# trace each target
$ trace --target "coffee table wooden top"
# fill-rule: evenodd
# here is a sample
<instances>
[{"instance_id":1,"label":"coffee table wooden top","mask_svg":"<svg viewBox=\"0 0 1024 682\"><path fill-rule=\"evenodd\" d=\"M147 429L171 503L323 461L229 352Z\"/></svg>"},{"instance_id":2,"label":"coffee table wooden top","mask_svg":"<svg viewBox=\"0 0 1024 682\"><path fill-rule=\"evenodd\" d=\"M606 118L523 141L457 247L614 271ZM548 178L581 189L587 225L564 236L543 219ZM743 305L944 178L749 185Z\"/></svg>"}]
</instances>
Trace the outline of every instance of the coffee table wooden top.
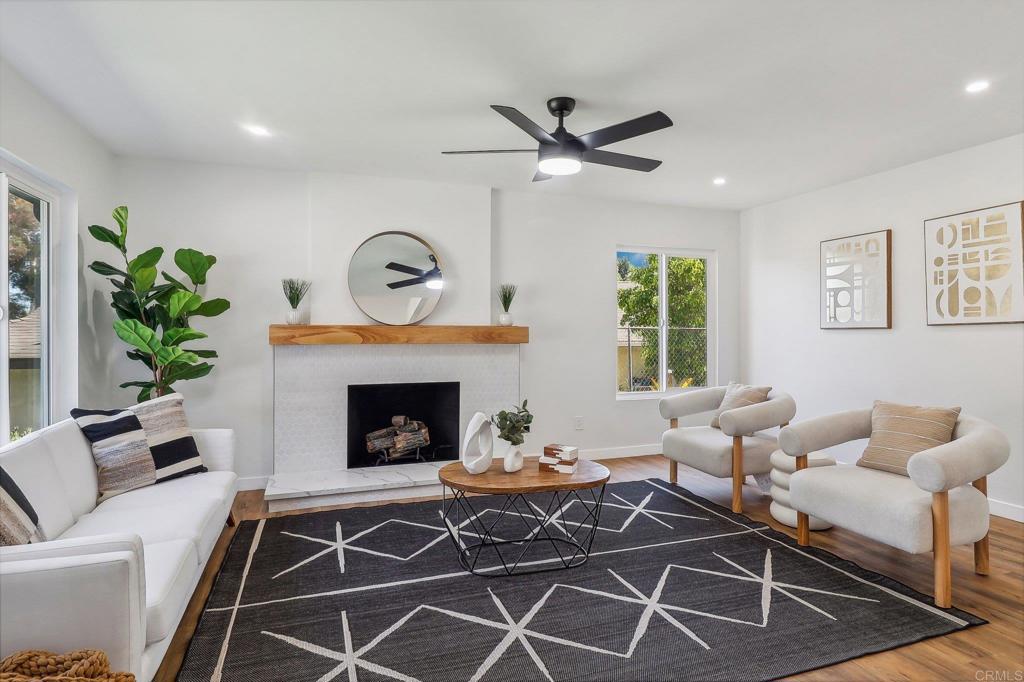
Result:
<instances>
[{"instance_id":1,"label":"coffee table wooden top","mask_svg":"<svg viewBox=\"0 0 1024 682\"><path fill-rule=\"evenodd\" d=\"M465 470L461 461L450 463L439 470L440 482L450 488L473 493L510 495L514 494L587 489L599 487L609 480L610 472L606 466L590 460L579 460L576 472L572 475L538 470L537 457L525 457L523 468L519 471L511 473L504 472L502 460L495 459L488 470L480 474L471 474Z\"/></svg>"}]
</instances>

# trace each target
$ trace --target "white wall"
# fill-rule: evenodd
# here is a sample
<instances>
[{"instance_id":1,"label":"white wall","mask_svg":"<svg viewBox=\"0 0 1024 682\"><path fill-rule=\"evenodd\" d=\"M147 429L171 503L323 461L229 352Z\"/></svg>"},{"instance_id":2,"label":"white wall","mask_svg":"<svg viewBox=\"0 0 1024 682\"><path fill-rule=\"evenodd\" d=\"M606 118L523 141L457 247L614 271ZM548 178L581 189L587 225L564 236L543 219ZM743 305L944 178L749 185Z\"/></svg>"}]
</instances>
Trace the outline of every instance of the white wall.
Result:
<instances>
[{"instance_id":1,"label":"white wall","mask_svg":"<svg viewBox=\"0 0 1024 682\"><path fill-rule=\"evenodd\" d=\"M498 191L494 193L494 283L511 282L520 287L511 311L517 323L530 326L530 344L521 347L523 394L536 418L527 446L534 448L550 442L569 442L579 445L590 456L620 455L660 451L660 436L667 426L658 413L657 400L616 400L616 247L622 245L711 250L718 252L718 382L738 379L738 217L735 212L706 210L550 194ZM573 417L584 417L584 431L574 431ZM500 309L494 299L491 310L495 318Z\"/></svg>"},{"instance_id":2,"label":"white wall","mask_svg":"<svg viewBox=\"0 0 1024 682\"><path fill-rule=\"evenodd\" d=\"M333 173L315 173L309 177L311 305L312 319L326 323L374 324L355 304L348 292L348 264L355 249L366 239L379 232L393 230L412 232L425 239L435 249L442 264L446 284L441 300L427 324L487 324L490 313L489 294L491 263L490 190L484 187L388 178L367 177Z\"/></svg>"},{"instance_id":3,"label":"white wall","mask_svg":"<svg viewBox=\"0 0 1024 682\"><path fill-rule=\"evenodd\" d=\"M1019 135L742 212L741 219L742 265L741 315L744 322L741 355L745 380L771 383L793 394L798 404L798 420L871 404L875 398L914 404L961 405L964 411L994 422L1011 438L1011 461L989 479L989 491L994 513L1024 520L1024 330L1021 324L926 327L923 225L925 219L1024 199L1024 136ZM893 330L819 330L818 305L819 240L891 227L893 231ZM842 460L855 462L864 444L842 448Z\"/></svg>"},{"instance_id":4,"label":"white wall","mask_svg":"<svg viewBox=\"0 0 1024 682\"><path fill-rule=\"evenodd\" d=\"M69 292L77 288L77 305L79 362L77 383L70 393L77 393L78 386L96 386L108 391L113 385L106 364L106 354L97 352L96 329L107 330L112 322L112 313L104 300L97 302L94 296L96 280L85 275L81 265L96 259L103 248L88 235L86 229L89 224L110 224L112 182L114 170L114 159L107 149L73 119L39 92L5 61L0 60L0 146L57 184L65 186L68 191L62 198L65 210L77 209L77 234L72 235L77 243L73 251L78 255L71 267L78 267L77 280L53 293L61 297L74 297ZM68 415L58 413L54 418L59 419ZM59 299L58 305L68 301Z\"/></svg>"},{"instance_id":5,"label":"white wall","mask_svg":"<svg viewBox=\"0 0 1024 682\"><path fill-rule=\"evenodd\" d=\"M268 324L282 321L287 307L280 285L281 277L306 276L309 239L306 174L236 167L161 161L120 159L117 167L116 200L129 206L129 254L138 253L153 246L165 247L161 268L181 276L172 259L175 249L189 247L217 256L218 262L210 271L204 293L208 298L221 297L231 300L231 309L217 318L194 318L195 326L210 337L191 346L216 349L220 355L211 374L199 380L178 382L174 388L185 395L190 424L199 427L230 427L236 430L238 449L235 469L242 477L263 476L273 471L273 355L268 340ZM116 382L145 378L142 366L123 357L125 345L110 334L98 342L115 348L118 354L112 370ZM92 405L121 405L134 401L133 389L114 389L106 393L83 381L83 400Z\"/></svg>"}]
</instances>

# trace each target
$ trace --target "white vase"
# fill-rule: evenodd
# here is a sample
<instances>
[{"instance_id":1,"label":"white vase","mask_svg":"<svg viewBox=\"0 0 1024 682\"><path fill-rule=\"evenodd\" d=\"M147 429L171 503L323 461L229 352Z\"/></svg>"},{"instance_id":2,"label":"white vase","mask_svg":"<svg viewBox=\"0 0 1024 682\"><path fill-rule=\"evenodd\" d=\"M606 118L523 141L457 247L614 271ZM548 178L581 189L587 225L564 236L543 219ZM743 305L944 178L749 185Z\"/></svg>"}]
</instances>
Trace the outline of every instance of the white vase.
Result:
<instances>
[{"instance_id":1,"label":"white vase","mask_svg":"<svg viewBox=\"0 0 1024 682\"><path fill-rule=\"evenodd\" d=\"M287 313L286 318L287 325L298 325L304 323L304 315L303 311L297 308L290 308Z\"/></svg>"},{"instance_id":2,"label":"white vase","mask_svg":"<svg viewBox=\"0 0 1024 682\"><path fill-rule=\"evenodd\" d=\"M482 474L490 468L493 457L493 436L491 428L491 422L488 416L480 412L476 412L470 420L463 442L462 455L463 467L471 474Z\"/></svg>"},{"instance_id":3,"label":"white vase","mask_svg":"<svg viewBox=\"0 0 1024 682\"><path fill-rule=\"evenodd\" d=\"M501 326L513 326L513 319L510 313L504 312L499 314L498 319L498 324Z\"/></svg>"},{"instance_id":4,"label":"white vase","mask_svg":"<svg viewBox=\"0 0 1024 682\"><path fill-rule=\"evenodd\" d=\"M503 467L506 472L511 473L519 471L523 468L524 460L523 454L521 450L518 446L510 446L503 459Z\"/></svg>"}]
</instances>

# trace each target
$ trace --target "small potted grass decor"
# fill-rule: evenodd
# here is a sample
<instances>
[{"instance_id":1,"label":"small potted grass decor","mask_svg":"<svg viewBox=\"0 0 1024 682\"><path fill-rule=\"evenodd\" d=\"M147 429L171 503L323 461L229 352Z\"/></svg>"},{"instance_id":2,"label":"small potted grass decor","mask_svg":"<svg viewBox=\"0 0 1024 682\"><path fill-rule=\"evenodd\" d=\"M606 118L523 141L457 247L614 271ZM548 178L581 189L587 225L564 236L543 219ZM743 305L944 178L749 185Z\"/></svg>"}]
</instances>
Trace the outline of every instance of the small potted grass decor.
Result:
<instances>
[{"instance_id":1,"label":"small potted grass decor","mask_svg":"<svg viewBox=\"0 0 1024 682\"><path fill-rule=\"evenodd\" d=\"M303 312L299 310L299 307L310 288L311 282L307 280L294 278L287 278L282 280L282 288L290 307L286 319L287 323L292 325L305 323Z\"/></svg>"},{"instance_id":2,"label":"small potted grass decor","mask_svg":"<svg viewBox=\"0 0 1024 682\"><path fill-rule=\"evenodd\" d=\"M509 312L510 307L517 292L517 286L514 284L501 284L498 288L498 298L504 312L499 315L498 320L499 326L511 326L513 323L513 319Z\"/></svg>"}]
</instances>

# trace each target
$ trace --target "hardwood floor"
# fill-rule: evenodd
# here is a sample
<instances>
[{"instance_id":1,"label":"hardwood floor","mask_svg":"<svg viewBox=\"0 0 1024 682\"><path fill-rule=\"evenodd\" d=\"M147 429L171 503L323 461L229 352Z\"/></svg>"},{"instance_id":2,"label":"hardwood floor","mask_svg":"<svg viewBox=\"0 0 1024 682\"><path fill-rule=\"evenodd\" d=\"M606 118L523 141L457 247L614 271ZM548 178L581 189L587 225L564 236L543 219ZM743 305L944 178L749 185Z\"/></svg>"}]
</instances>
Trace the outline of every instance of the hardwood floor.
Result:
<instances>
[{"instance_id":1,"label":"hardwood floor","mask_svg":"<svg viewBox=\"0 0 1024 682\"><path fill-rule=\"evenodd\" d=\"M861 658L791 678L803 681L820 680L968 680L1021 682L1024 678L1024 524L993 516L991 527L991 574L985 577L973 573L973 551L970 546L952 547L953 605L989 620L989 624ZM911 555L837 528L811 534L812 544L902 582L925 594L933 592L931 554ZM235 528L225 527L155 679L161 682L174 680ZM612 472L611 483L655 477L668 478L668 462L659 455L603 460ZM715 479L680 466L678 484L727 508L731 502L732 492L730 479ZM239 492L233 508L239 521L329 509L392 504L393 500L269 514L261 491ZM795 537L795 530L776 522L768 513L770 499L748 484L743 490L744 514ZM406 499L402 503L431 500L437 497Z\"/></svg>"}]
</instances>

